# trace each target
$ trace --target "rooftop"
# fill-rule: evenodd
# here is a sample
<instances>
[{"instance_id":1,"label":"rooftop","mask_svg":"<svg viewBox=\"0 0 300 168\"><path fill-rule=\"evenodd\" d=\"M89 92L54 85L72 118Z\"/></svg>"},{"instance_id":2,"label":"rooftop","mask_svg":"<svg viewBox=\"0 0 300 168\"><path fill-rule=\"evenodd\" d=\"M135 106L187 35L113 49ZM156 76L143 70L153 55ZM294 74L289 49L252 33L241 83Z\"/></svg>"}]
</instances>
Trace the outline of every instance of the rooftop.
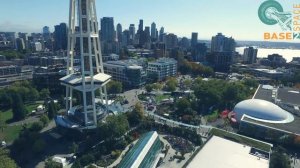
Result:
<instances>
[{"instance_id":1,"label":"rooftop","mask_svg":"<svg viewBox=\"0 0 300 168\"><path fill-rule=\"evenodd\" d=\"M143 135L127 154L125 156L120 163L118 167L121 168L127 168L131 167L132 168L139 167L148 168L153 167L154 162L156 159L157 154L159 153L162 146L162 144L159 139L158 136L157 132L152 131L147 133Z\"/></svg>"},{"instance_id":2,"label":"rooftop","mask_svg":"<svg viewBox=\"0 0 300 168\"><path fill-rule=\"evenodd\" d=\"M139 66L145 63L146 60L142 58L140 59L130 59L126 60L110 61L104 62L104 65L107 64L117 65L122 66L126 66L124 67L131 66Z\"/></svg>"},{"instance_id":3,"label":"rooftop","mask_svg":"<svg viewBox=\"0 0 300 168\"><path fill-rule=\"evenodd\" d=\"M242 119L242 121L246 121L261 125L274 128L277 129L287 132L300 135L300 127L299 129L300 123L300 116L298 116L294 115L294 121L289 123L268 123L256 120L253 119L247 116L244 116Z\"/></svg>"},{"instance_id":4,"label":"rooftop","mask_svg":"<svg viewBox=\"0 0 300 168\"><path fill-rule=\"evenodd\" d=\"M193 159L187 168L197 168L201 167L208 168L241 168L239 167L248 168L269 168L269 158L267 153L245 145L215 136L213 136L205 145Z\"/></svg>"},{"instance_id":5,"label":"rooftop","mask_svg":"<svg viewBox=\"0 0 300 168\"><path fill-rule=\"evenodd\" d=\"M275 69L256 69L254 70L258 71L270 74L283 74L283 72Z\"/></svg>"},{"instance_id":6,"label":"rooftop","mask_svg":"<svg viewBox=\"0 0 300 168\"><path fill-rule=\"evenodd\" d=\"M236 113L236 118L239 122L243 116L246 115L250 118L267 123L290 123L294 120L294 116L292 114L273 103L265 100L257 99L248 99L250 100L246 100L242 101L236 105L233 111Z\"/></svg>"},{"instance_id":7,"label":"rooftop","mask_svg":"<svg viewBox=\"0 0 300 168\"><path fill-rule=\"evenodd\" d=\"M257 90L255 95L252 97L255 99L260 99L272 102L274 102L274 101L276 97L277 102L279 102L283 104L287 104L296 106L300 106L300 90L298 89L283 87L278 87L280 88L270 86L268 85L260 85Z\"/></svg>"}]
</instances>

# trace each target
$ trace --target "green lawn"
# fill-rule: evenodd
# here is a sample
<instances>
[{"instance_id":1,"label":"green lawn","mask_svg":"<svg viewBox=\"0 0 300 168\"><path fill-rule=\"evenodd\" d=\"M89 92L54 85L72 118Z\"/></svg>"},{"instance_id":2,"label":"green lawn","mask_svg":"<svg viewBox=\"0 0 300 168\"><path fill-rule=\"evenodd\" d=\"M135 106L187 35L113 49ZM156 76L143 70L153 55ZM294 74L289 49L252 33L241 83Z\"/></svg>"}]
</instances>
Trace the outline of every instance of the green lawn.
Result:
<instances>
[{"instance_id":1,"label":"green lawn","mask_svg":"<svg viewBox=\"0 0 300 168\"><path fill-rule=\"evenodd\" d=\"M216 120L217 119L219 115L218 110L214 110L216 111L212 111L214 112L210 114L205 116L205 118L206 118L208 122L212 122Z\"/></svg>"},{"instance_id":2,"label":"green lawn","mask_svg":"<svg viewBox=\"0 0 300 168\"><path fill-rule=\"evenodd\" d=\"M36 108L41 104L37 103L39 104L31 104L25 105L25 107L27 110L29 114L34 110L36 110Z\"/></svg>"},{"instance_id":3,"label":"green lawn","mask_svg":"<svg viewBox=\"0 0 300 168\"><path fill-rule=\"evenodd\" d=\"M156 95L155 99L157 103L160 103L162 100L167 99L168 99L172 96L168 95L163 95L159 94L161 95Z\"/></svg>"},{"instance_id":4,"label":"green lawn","mask_svg":"<svg viewBox=\"0 0 300 168\"><path fill-rule=\"evenodd\" d=\"M10 121L13 117L12 109L8 109L10 110L2 111L0 109L1 115L2 118L3 116L3 119L6 123L9 119ZM27 109L29 115L33 110L34 110L36 109L38 105L41 105L39 104L28 104L26 105L25 106L26 110Z\"/></svg>"},{"instance_id":5,"label":"green lawn","mask_svg":"<svg viewBox=\"0 0 300 168\"><path fill-rule=\"evenodd\" d=\"M239 143L243 144L263 150L269 152L271 150L271 146L265 143L254 140L246 137L235 134L222 130L213 128L210 133L216 136L222 137L227 139L235 141Z\"/></svg>"},{"instance_id":6,"label":"green lawn","mask_svg":"<svg viewBox=\"0 0 300 168\"><path fill-rule=\"evenodd\" d=\"M13 116L12 109L8 109L10 110L2 111L0 109L1 117L4 119L0 119L6 122L9 120L13 118Z\"/></svg>"},{"instance_id":7,"label":"green lawn","mask_svg":"<svg viewBox=\"0 0 300 168\"><path fill-rule=\"evenodd\" d=\"M3 130L4 131L0 130L0 140L5 140L7 142L12 142L18 137L20 132L22 128L22 126L5 126L7 127ZM3 121L7 123L9 123L7 122L13 118L13 116L12 109L8 109L10 110L2 111L0 109L1 116ZM36 107L40 104L28 104L24 106L28 111L30 114L32 110L36 109Z\"/></svg>"},{"instance_id":8,"label":"green lawn","mask_svg":"<svg viewBox=\"0 0 300 168\"><path fill-rule=\"evenodd\" d=\"M5 140L7 142L12 142L17 138L18 138L19 135L21 130L22 130L22 126L10 126L6 127L3 131L3 133L1 129L0 131L0 140Z\"/></svg>"}]
</instances>

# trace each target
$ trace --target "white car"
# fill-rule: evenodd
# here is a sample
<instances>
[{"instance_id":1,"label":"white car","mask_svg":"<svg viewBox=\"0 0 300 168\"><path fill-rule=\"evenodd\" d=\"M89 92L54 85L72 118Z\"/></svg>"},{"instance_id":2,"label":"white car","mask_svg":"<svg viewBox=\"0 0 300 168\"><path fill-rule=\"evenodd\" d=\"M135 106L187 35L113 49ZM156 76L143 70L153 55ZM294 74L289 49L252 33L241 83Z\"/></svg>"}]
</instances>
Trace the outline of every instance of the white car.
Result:
<instances>
[{"instance_id":1,"label":"white car","mask_svg":"<svg viewBox=\"0 0 300 168\"><path fill-rule=\"evenodd\" d=\"M4 141L1 142L1 147L5 147L6 146L6 142Z\"/></svg>"}]
</instances>

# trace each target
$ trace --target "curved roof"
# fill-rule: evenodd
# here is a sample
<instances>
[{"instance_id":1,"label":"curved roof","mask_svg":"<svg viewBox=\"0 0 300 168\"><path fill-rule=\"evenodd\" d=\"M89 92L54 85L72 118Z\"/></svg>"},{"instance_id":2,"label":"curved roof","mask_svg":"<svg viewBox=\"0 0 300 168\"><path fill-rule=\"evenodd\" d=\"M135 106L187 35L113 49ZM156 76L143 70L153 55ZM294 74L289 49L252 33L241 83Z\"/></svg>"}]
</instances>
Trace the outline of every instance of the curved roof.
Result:
<instances>
[{"instance_id":1,"label":"curved roof","mask_svg":"<svg viewBox=\"0 0 300 168\"><path fill-rule=\"evenodd\" d=\"M264 100L256 99L250 99L241 102L236 105L233 111L236 113L236 118L239 122L240 121L243 115L248 115L246 116L250 118L259 121L271 123L289 123L293 121L294 119L293 115L274 104L270 102Z\"/></svg>"}]
</instances>

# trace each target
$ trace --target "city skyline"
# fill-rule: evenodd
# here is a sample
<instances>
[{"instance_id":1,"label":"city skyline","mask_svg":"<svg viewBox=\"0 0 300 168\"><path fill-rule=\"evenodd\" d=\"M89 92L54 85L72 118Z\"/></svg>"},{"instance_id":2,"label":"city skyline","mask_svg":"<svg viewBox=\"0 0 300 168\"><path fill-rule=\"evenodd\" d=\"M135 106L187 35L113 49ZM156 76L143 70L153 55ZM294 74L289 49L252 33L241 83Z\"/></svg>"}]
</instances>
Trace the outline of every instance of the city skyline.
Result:
<instances>
[{"instance_id":1,"label":"city skyline","mask_svg":"<svg viewBox=\"0 0 300 168\"><path fill-rule=\"evenodd\" d=\"M143 1L135 0L128 1L122 0L103 0L97 2L98 22L103 17L114 17L115 23L115 27L118 23L122 24L123 30L128 29L130 24L134 24L137 30L139 19L144 19L144 26L151 26L151 22L155 22L158 29L163 26L168 33L173 33L181 37L186 37L191 38L191 32L198 32L198 39L203 40L209 40L220 31L227 36L235 38L237 40L263 40L263 32L268 31L280 31L280 27L276 25L274 26L269 26L262 24L257 15L257 10L263 1L255 1L247 0L243 1L237 0L232 0L225 4L220 0L207 1L191 0L187 1L179 0L175 0L171 3L160 0L147 0ZM11 0L3 2L0 8L1 12L9 14L0 16L0 23L1 31L29 32L28 33L34 32L38 33L42 31L43 26L49 26L52 33L54 26L67 21L69 12L65 10L69 5L69 1L53 0L49 3L45 0L33 0L27 1ZM292 5L297 2L294 0L288 2L284 1L279 1L286 10L292 10ZM35 10L29 10L33 5ZM223 7L219 7L221 3Z\"/></svg>"}]
</instances>

